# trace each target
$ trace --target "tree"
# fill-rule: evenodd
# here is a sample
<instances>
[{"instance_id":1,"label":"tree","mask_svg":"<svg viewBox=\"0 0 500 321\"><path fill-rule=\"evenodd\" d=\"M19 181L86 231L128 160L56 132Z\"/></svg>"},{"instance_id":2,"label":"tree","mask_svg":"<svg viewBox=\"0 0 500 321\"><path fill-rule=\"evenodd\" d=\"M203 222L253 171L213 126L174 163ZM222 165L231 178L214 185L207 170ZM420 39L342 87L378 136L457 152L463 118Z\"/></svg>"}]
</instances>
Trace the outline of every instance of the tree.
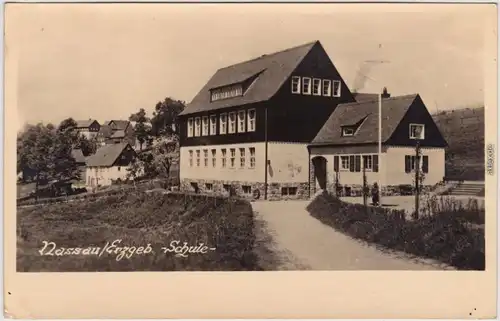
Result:
<instances>
[{"instance_id":1,"label":"tree","mask_svg":"<svg viewBox=\"0 0 500 321\"><path fill-rule=\"evenodd\" d=\"M174 136L178 136L179 125L178 121L178 117L179 113L183 111L185 107L185 101L175 100L173 98L167 97L164 101L156 103L155 110L153 113L153 118L151 119L152 127L151 134L156 137L161 136L171 137Z\"/></svg>"},{"instance_id":2,"label":"tree","mask_svg":"<svg viewBox=\"0 0 500 321\"><path fill-rule=\"evenodd\" d=\"M98 146L96 139L90 139L92 140L87 139L84 135L80 135L74 148L81 149L84 156L88 156L93 154L95 153L97 149L97 144Z\"/></svg>"},{"instance_id":3,"label":"tree","mask_svg":"<svg viewBox=\"0 0 500 321\"><path fill-rule=\"evenodd\" d=\"M149 122L150 120L150 118L148 117L146 117L146 113L144 109L142 107L139 111L139 112L131 114L129 117L129 121L138 122L139 122L142 117L146 118L145 119L145 122Z\"/></svg>"},{"instance_id":4,"label":"tree","mask_svg":"<svg viewBox=\"0 0 500 321\"><path fill-rule=\"evenodd\" d=\"M150 144L149 143L151 135L151 128L145 124L149 121L147 119L145 110L142 107L137 113L132 115L130 118L134 117L134 118L137 123L134 129L136 138L138 141L140 145L140 149L142 152L143 145L146 143Z\"/></svg>"}]
</instances>

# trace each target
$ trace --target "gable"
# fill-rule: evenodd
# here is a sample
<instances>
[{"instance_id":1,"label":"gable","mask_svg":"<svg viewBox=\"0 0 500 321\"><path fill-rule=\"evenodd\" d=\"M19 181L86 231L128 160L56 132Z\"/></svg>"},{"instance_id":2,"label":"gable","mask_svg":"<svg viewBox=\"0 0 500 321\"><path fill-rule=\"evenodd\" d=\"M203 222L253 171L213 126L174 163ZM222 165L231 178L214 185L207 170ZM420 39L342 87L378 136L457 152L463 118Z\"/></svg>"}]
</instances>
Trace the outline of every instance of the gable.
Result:
<instances>
[{"instance_id":1,"label":"gable","mask_svg":"<svg viewBox=\"0 0 500 321\"><path fill-rule=\"evenodd\" d=\"M431 115L425 105L420 96L418 95L386 143L390 145L405 146L416 146L416 140L410 139L409 128L411 123L421 124L425 125L425 138L419 142L421 146L430 147L446 147L447 143Z\"/></svg>"}]
</instances>

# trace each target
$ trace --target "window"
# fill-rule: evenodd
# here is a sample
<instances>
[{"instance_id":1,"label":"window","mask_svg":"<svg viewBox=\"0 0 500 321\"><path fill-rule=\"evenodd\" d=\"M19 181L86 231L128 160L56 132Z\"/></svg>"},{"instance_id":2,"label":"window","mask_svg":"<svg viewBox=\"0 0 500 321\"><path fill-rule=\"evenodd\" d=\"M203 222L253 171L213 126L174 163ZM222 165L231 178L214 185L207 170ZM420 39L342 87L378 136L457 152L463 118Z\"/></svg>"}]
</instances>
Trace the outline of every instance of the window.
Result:
<instances>
[{"instance_id":1,"label":"window","mask_svg":"<svg viewBox=\"0 0 500 321\"><path fill-rule=\"evenodd\" d=\"M292 77L292 93L295 94L300 94L300 88L301 78L296 76Z\"/></svg>"},{"instance_id":2,"label":"window","mask_svg":"<svg viewBox=\"0 0 500 321\"><path fill-rule=\"evenodd\" d=\"M305 77L303 78L302 89L302 93L305 94L310 95L311 93L311 78Z\"/></svg>"},{"instance_id":3,"label":"window","mask_svg":"<svg viewBox=\"0 0 500 321\"><path fill-rule=\"evenodd\" d=\"M212 149L211 151L212 155L212 167L214 167L215 169L216 165L216 149Z\"/></svg>"},{"instance_id":4,"label":"window","mask_svg":"<svg viewBox=\"0 0 500 321\"><path fill-rule=\"evenodd\" d=\"M341 170L349 170L349 156L341 156Z\"/></svg>"},{"instance_id":5,"label":"window","mask_svg":"<svg viewBox=\"0 0 500 321\"><path fill-rule=\"evenodd\" d=\"M189 150L189 166L192 167L193 167L193 151L191 150Z\"/></svg>"},{"instance_id":6,"label":"window","mask_svg":"<svg viewBox=\"0 0 500 321\"><path fill-rule=\"evenodd\" d=\"M319 96L320 94L321 96L321 79L313 79L313 95Z\"/></svg>"},{"instance_id":7,"label":"window","mask_svg":"<svg viewBox=\"0 0 500 321\"><path fill-rule=\"evenodd\" d=\"M255 148L251 147L250 149L249 147L250 159L250 168L255 168Z\"/></svg>"},{"instance_id":8,"label":"window","mask_svg":"<svg viewBox=\"0 0 500 321\"><path fill-rule=\"evenodd\" d=\"M229 113L229 128L228 133L230 133L231 134L236 132L236 116L234 112L230 112L232 113Z\"/></svg>"},{"instance_id":9,"label":"window","mask_svg":"<svg viewBox=\"0 0 500 321\"><path fill-rule=\"evenodd\" d=\"M245 132L245 118L246 112L244 111L239 111L238 114L238 132Z\"/></svg>"},{"instance_id":10,"label":"window","mask_svg":"<svg viewBox=\"0 0 500 321\"><path fill-rule=\"evenodd\" d=\"M252 191L251 186L245 185L243 185L242 188L244 194L250 195Z\"/></svg>"},{"instance_id":11,"label":"window","mask_svg":"<svg viewBox=\"0 0 500 321\"><path fill-rule=\"evenodd\" d=\"M200 136L201 130L201 121L200 117L196 117L195 120L195 132L194 136Z\"/></svg>"},{"instance_id":12,"label":"window","mask_svg":"<svg viewBox=\"0 0 500 321\"><path fill-rule=\"evenodd\" d=\"M425 126L422 124L410 124L410 139L418 139L420 140L425 138Z\"/></svg>"},{"instance_id":13,"label":"window","mask_svg":"<svg viewBox=\"0 0 500 321\"><path fill-rule=\"evenodd\" d=\"M222 99L226 99L243 95L243 89L241 84L234 84L236 85L232 85L220 88L214 89L211 92L211 100L214 101L220 100Z\"/></svg>"},{"instance_id":14,"label":"window","mask_svg":"<svg viewBox=\"0 0 500 321\"><path fill-rule=\"evenodd\" d=\"M227 130L227 115L228 114L224 113L220 115L220 123L219 134L226 134Z\"/></svg>"},{"instance_id":15,"label":"window","mask_svg":"<svg viewBox=\"0 0 500 321\"><path fill-rule=\"evenodd\" d=\"M247 131L249 132L253 132L255 131L256 117L256 110L254 109L250 109L249 111L248 109L247 124Z\"/></svg>"},{"instance_id":16,"label":"window","mask_svg":"<svg viewBox=\"0 0 500 321\"><path fill-rule=\"evenodd\" d=\"M221 149L221 164L222 168L226 168L226 158L227 150L225 149Z\"/></svg>"},{"instance_id":17,"label":"window","mask_svg":"<svg viewBox=\"0 0 500 321\"><path fill-rule=\"evenodd\" d=\"M333 83L333 96L336 97L340 97L341 95L341 82L336 80L334 80Z\"/></svg>"},{"instance_id":18,"label":"window","mask_svg":"<svg viewBox=\"0 0 500 321\"><path fill-rule=\"evenodd\" d=\"M354 129L349 127L343 127L342 130L342 136L353 136L354 134Z\"/></svg>"},{"instance_id":19,"label":"window","mask_svg":"<svg viewBox=\"0 0 500 321\"><path fill-rule=\"evenodd\" d=\"M231 149L230 150L230 168L234 168L235 166L235 149L233 148Z\"/></svg>"},{"instance_id":20,"label":"window","mask_svg":"<svg viewBox=\"0 0 500 321\"><path fill-rule=\"evenodd\" d=\"M187 129L188 129L187 133L187 137L192 137L193 135L194 128L193 125L193 118L189 118L188 121L188 125Z\"/></svg>"},{"instance_id":21,"label":"window","mask_svg":"<svg viewBox=\"0 0 500 321\"><path fill-rule=\"evenodd\" d=\"M297 194L297 187L282 187L281 191L281 195L284 196L292 196Z\"/></svg>"},{"instance_id":22,"label":"window","mask_svg":"<svg viewBox=\"0 0 500 321\"><path fill-rule=\"evenodd\" d=\"M206 190L209 191L213 191L213 184L211 183L206 183L205 186Z\"/></svg>"},{"instance_id":23,"label":"window","mask_svg":"<svg viewBox=\"0 0 500 321\"><path fill-rule=\"evenodd\" d=\"M200 167L200 150L196 150L196 166L199 167Z\"/></svg>"},{"instance_id":24,"label":"window","mask_svg":"<svg viewBox=\"0 0 500 321\"><path fill-rule=\"evenodd\" d=\"M216 123L217 121L217 116L215 115L210 115L210 135L216 135L217 127Z\"/></svg>"},{"instance_id":25,"label":"window","mask_svg":"<svg viewBox=\"0 0 500 321\"><path fill-rule=\"evenodd\" d=\"M202 126L203 124L202 132L202 136L208 136L209 132L209 123L208 116L203 116L202 119Z\"/></svg>"},{"instance_id":26,"label":"window","mask_svg":"<svg viewBox=\"0 0 500 321\"><path fill-rule=\"evenodd\" d=\"M365 170L367 170L371 171L373 168L373 166L372 155L366 155L364 156L363 157L363 162Z\"/></svg>"},{"instance_id":27,"label":"window","mask_svg":"<svg viewBox=\"0 0 500 321\"><path fill-rule=\"evenodd\" d=\"M119 165L118 167L118 171L121 171L121 167Z\"/></svg>"},{"instance_id":28,"label":"window","mask_svg":"<svg viewBox=\"0 0 500 321\"><path fill-rule=\"evenodd\" d=\"M226 192L230 192L231 188L232 187L228 184L223 184L223 188Z\"/></svg>"},{"instance_id":29,"label":"window","mask_svg":"<svg viewBox=\"0 0 500 321\"><path fill-rule=\"evenodd\" d=\"M322 83L323 84L322 89L323 93L322 91L323 96L331 96L331 82L332 81L324 79Z\"/></svg>"},{"instance_id":30,"label":"window","mask_svg":"<svg viewBox=\"0 0 500 321\"><path fill-rule=\"evenodd\" d=\"M244 148L240 148L240 167L243 168L245 167L245 150Z\"/></svg>"},{"instance_id":31,"label":"window","mask_svg":"<svg viewBox=\"0 0 500 321\"><path fill-rule=\"evenodd\" d=\"M407 173L414 172L416 167L416 157L415 155L409 156L411 155L406 155L405 158L405 172ZM428 173L429 167L428 155L421 155L419 158L419 167L424 173Z\"/></svg>"},{"instance_id":32,"label":"window","mask_svg":"<svg viewBox=\"0 0 500 321\"><path fill-rule=\"evenodd\" d=\"M208 150L206 149L203 150L204 156L204 166L207 167L208 167Z\"/></svg>"}]
</instances>

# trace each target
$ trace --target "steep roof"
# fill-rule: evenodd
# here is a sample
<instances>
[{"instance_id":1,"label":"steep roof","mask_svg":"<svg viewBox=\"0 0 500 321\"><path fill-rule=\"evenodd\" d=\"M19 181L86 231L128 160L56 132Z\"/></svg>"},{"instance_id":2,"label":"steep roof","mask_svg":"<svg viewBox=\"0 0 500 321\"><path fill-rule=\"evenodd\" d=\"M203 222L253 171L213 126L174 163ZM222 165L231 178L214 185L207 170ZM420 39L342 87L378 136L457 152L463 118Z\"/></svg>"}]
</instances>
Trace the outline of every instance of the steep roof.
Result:
<instances>
[{"instance_id":1,"label":"steep roof","mask_svg":"<svg viewBox=\"0 0 500 321\"><path fill-rule=\"evenodd\" d=\"M202 111L206 111L252 103L269 100L280 88L303 59L316 44L320 44L318 40L309 43L270 54L263 55L254 59L219 69L180 114L185 115ZM210 91L211 89L242 82L253 77L257 77L254 81L242 96L211 102Z\"/></svg>"},{"instance_id":2,"label":"steep roof","mask_svg":"<svg viewBox=\"0 0 500 321\"><path fill-rule=\"evenodd\" d=\"M355 97L356 102L370 101L378 99L378 94L374 93L353 93L354 99Z\"/></svg>"},{"instance_id":3,"label":"steep roof","mask_svg":"<svg viewBox=\"0 0 500 321\"><path fill-rule=\"evenodd\" d=\"M103 125L101 126L100 127L100 131L99 129L98 135L106 138L110 136L112 134L112 130L110 126L108 125Z\"/></svg>"},{"instance_id":4,"label":"steep roof","mask_svg":"<svg viewBox=\"0 0 500 321\"><path fill-rule=\"evenodd\" d=\"M71 153L72 157L75 159L76 163L85 163L86 161L85 157L81 149L73 149Z\"/></svg>"},{"instance_id":5,"label":"steep roof","mask_svg":"<svg viewBox=\"0 0 500 321\"><path fill-rule=\"evenodd\" d=\"M88 120L77 120L76 123L76 128L87 128L91 126L96 120L90 119Z\"/></svg>"},{"instance_id":6,"label":"steep roof","mask_svg":"<svg viewBox=\"0 0 500 321\"><path fill-rule=\"evenodd\" d=\"M115 129L120 130L124 130L129 126L130 122L131 121L125 120L112 120L110 121L109 121L108 125L112 125L110 124L113 123L117 126L116 127Z\"/></svg>"},{"instance_id":7,"label":"steep roof","mask_svg":"<svg viewBox=\"0 0 500 321\"><path fill-rule=\"evenodd\" d=\"M87 158L87 166L91 166L108 167L113 165L119 156L124 150L127 146L131 148L128 143L120 143L118 144L111 144L105 145L97 150L95 154Z\"/></svg>"},{"instance_id":8,"label":"steep roof","mask_svg":"<svg viewBox=\"0 0 500 321\"><path fill-rule=\"evenodd\" d=\"M366 101L338 105L334 111L313 140L310 145L342 145L353 144L378 143L378 99ZM419 94L414 94L382 99L382 142L387 141L403 118L418 95ZM355 124L362 121L356 133L352 136L342 137L342 126L349 126Z\"/></svg>"},{"instance_id":9,"label":"steep roof","mask_svg":"<svg viewBox=\"0 0 500 321\"><path fill-rule=\"evenodd\" d=\"M109 137L112 138L122 138L126 136L124 130L117 130Z\"/></svg>"}]
</instances>

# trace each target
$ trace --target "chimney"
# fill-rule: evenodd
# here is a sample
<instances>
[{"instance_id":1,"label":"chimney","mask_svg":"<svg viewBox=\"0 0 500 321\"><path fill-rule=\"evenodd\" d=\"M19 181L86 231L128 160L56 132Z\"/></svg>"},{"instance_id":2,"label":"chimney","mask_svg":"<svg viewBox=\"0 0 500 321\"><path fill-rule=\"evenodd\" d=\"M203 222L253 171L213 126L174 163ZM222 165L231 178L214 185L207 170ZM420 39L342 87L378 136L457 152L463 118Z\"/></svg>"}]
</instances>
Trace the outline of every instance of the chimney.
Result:
<instances>
[{"instance_id":1,"label":"chimney","mask_svg":"<svg viewBox=\"0 0 500 321\"><path fill-rule=\"evenodd\" d=\"M384 87L383 90L382 95L381 95L383 99L388 98L390 98L391 94L389 93L388 92L386 87Z\"/></svg>"}]
</instances>

